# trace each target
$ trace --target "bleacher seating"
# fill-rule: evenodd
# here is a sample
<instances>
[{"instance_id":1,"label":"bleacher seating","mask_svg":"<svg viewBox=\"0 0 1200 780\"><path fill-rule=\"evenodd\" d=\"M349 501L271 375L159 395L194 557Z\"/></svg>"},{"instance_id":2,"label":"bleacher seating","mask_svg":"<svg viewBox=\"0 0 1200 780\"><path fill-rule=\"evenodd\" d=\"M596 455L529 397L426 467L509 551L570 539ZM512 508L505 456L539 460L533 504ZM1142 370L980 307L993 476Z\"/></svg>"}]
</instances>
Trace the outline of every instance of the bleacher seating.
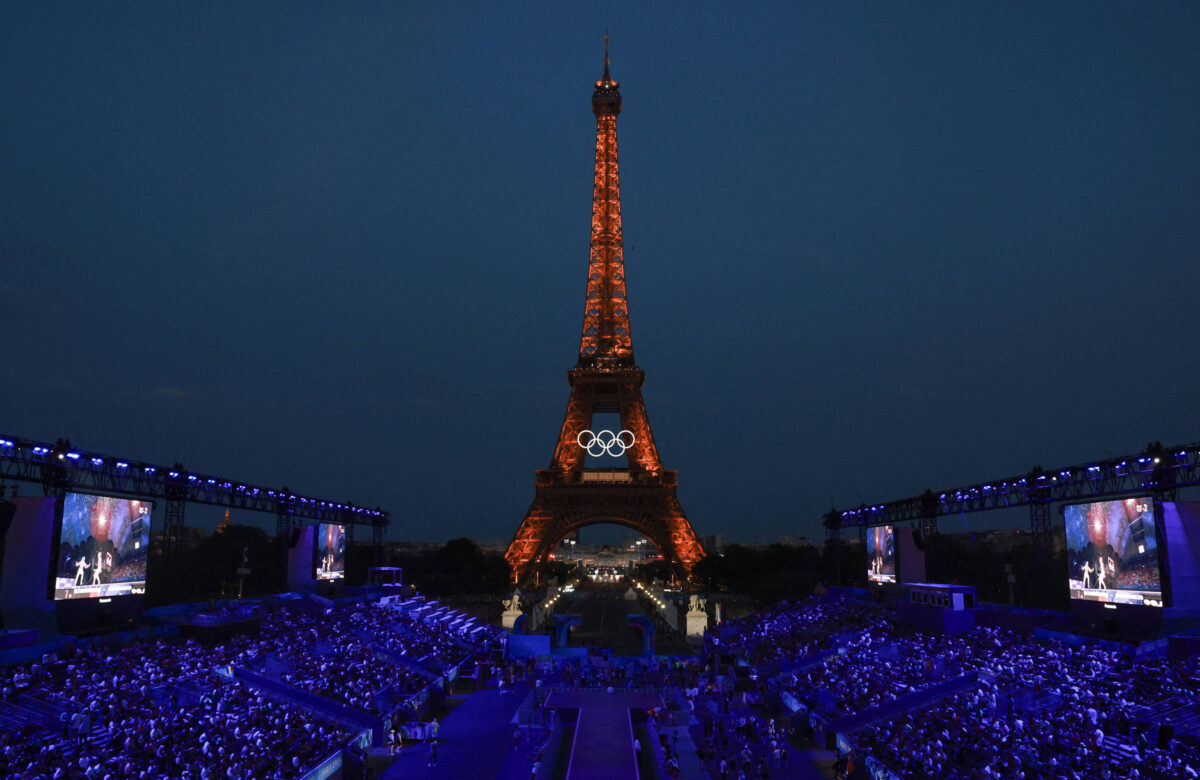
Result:
<instances>
[{"instance_id":1,"label":"bleacher seating","mask_svg":"<svg viewBox=\"0 0 1200 780\"><path fill-rule=\"evenodd\" d=\"M393 712L424 689L441 684L454 665L488 657L496 634L473 632L463 616L447 609L437 617L416 618L404 610L362 601L338 606L313 598L286 599L264 614L258 632L206 647L192 640L155 640L110 647L94 644L0 672L0 777L162 777L289 778L302 776L309 768L347 745L365 718ZM364 717L339 717L339 705L363 711ZM420 668L421 658L438 657L438 668ZM311 700L288 690L318 696ZM230 676L239 667L247 673Z\"/></svg>"},{"instance_id":2,"label":"bleacher seating","mask_svg":"<svg viewBox=\"0 0 1200 780\"><path fill-rule=\"evenodd\" d=\"M1196 736L1200 728L1200 703L1196 698L1197 661L1171 661L1164 657L1139 658L1134 651L1097 643L1069 646L995 628L979 627L958 635L928 635L902 628L866 604L838 598L785 605L724 627L709 651L733 649L760 674L772 676L775 689L831 727L846 727L855 752L874 757L902 778L998 778L1003 777L1172 778L1195 777L1200 765ZM960 680L941 689L939 680Z\"/></svg>"}]
</instances>

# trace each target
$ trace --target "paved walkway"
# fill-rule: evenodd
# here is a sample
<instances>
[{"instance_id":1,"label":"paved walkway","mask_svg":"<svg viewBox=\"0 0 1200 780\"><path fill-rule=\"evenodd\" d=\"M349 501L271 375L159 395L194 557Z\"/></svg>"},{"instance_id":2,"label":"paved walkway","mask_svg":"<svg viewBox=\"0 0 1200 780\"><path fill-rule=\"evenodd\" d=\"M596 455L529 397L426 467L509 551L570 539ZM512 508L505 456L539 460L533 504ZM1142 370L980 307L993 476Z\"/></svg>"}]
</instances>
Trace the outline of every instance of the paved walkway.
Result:
<instances>
[{"instance_id":1,"label":"paved walkway","mask_svg":"<svg viewBox=\"0 0 1200 780\"><path fill-rule=\"evenodd\" d=\"M545 706L549 709L578 708L579 714L574 743L566 780L639 780L629 710L634 709L650 709L664 706L661 695L654 693L616 691L611 694L602 689L550 694ZM651 746L642 746L648 751Z\"/></svg>"},{"instance_id":2,"label":"paved walkway","mask_svg":"<svg viewBox=\"0 0 1200 780\"><path fill-rule=\"evenodd\" d=\"M708 776L702 767L692 733L691 727L694 723L699 730L700 725L695 716L684 713L677 713L677 718L689 718L688 728L680 727L674 730L678 737L676 745L677 758L682 778L704 778Z\"/></svg>"},{"instance_id":3,"label":"paved walkway","mask_svg":"<svg viewBox=\"0 0 1200 780\"><path fill-rule=\"evenodd\" d=\"M427 742L405 746L397 759L380 777L386 780L440 778L499 778L516 780L528 778L530 764L526 755L528 750L513 750L513 721L517 708L526 699L530 685L518 685L515 691L501 694L494 686L469 695L440 723L437 767L427 766L431 750Z\"/></svg>"},{"instance_id":4,"label":"paved walkway","mask_svg":"<svg viewBox=\"0 0 1200 780\"><path fill-rule=\"evenodd\" d=\"M492 682L481 691L455 698L461 701L440 724L437 767L426 766L431 752L427 743L407 745L389 768L379 776L385 780L442 778L496 780L527 780L533 758L545 739L541 729L523 730L519 744L514 749L513 736L519 708L532 700L530 683L519 683L513 691L501 694ZM659 693L622 691L619 687L612 695L603 689L556 692L550 695L546 708L578 708L580 712L570 769L562 768L567 780L638 780L628 710L665 706ZM689 718L686 711L674 713L679 719L677 747L682 778L701 780L719 777L714 762L699 762L695 746L702 741L703 729L695 716ZM786 766L771 770L771 777L816 780L832 777L830 753L795 748ZM752 744L753 767L762 753L762 746ZM696 712L706 709L710 697L703 696ZM752 714L743 708L724 718ZM557 679L557 674L541 673L534 675ZM738 777L735 770L728 777Z\"/></svg>"}]
</instances>

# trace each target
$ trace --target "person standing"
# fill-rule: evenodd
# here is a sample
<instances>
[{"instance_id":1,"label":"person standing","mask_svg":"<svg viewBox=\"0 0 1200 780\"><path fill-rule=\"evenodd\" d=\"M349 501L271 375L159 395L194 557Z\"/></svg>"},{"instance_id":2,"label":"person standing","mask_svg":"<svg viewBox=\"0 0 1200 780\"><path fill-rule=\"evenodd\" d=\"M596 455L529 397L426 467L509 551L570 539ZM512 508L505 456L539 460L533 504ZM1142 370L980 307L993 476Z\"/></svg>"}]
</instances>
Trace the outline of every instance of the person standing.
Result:
<instances>
[{"instance_id":1,"label":"person standing","mask_svg":"<svg viewBox=\"0 0 1200 780\"><path fill-rule=\"evenodd\" d=\"M437 765L438 749L438 743L436 739L433 739L430 743L430 753L427 766L433 767Z\"/></svg>"}]
</instances>

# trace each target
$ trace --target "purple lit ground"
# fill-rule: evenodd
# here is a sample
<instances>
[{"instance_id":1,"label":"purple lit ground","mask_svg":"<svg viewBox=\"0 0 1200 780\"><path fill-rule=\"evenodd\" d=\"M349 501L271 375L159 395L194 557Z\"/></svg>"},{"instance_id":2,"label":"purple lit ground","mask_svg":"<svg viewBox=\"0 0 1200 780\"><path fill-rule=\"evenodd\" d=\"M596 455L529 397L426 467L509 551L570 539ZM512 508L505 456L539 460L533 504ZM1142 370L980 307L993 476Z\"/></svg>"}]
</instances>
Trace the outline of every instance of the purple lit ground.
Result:
<instances>
[{"instance_id":1,"label":"purple lit ground","mask_svg":"<svg viewBox=\"0 0 1200 780\"><path fill-rule=\"evenodd\" d=\"M422 743L404 746L395 762L380 776L383 780L437 778L495 778L499 780L526 780L529 776L531 743L523 739L520 747L514 750L512 742L515 716L519 707L533 687L527 683L517 686L515 691L501 693L493 684L476 693L464 695L462 702L440 723L437 767L427 767L430 751L427 744Z\"/></svg>"},{"instance_id":2,"label":"purple lit ground","mask_svg":"<svg viewBox=\"0 0 1200 780\"><path fill-rule=\"evenodd\" d=\"M532 690L530 683L520 684L514 692L500 693L492 683L477 693L460 696L461 703L441 722L437 766L427 766L430 751L426 743L405 746L393 764L379 776L384 780L447 778L467 780L490 778L497 780L527 780L530 776L532 754L540 743L523 737L517 749L512 746L517 712ZM552 694L548 707L580 707L579 728L568 775L565 767L555 769L553 776L574 780L637 780L628 715L629 709L650 707L662 701L657 694L616 692L611 696L599 690L573 694ZM693 716L685 729L680 727L678 747L682 778L719 778L714 766L703 766L697 755L695 743L702 738L699 721ZM787 766L771 770L771 777L810 780L833 777L828 756L820 751L796 751ZM558 679L547 674L546 685L557 685ZM733 716L750 713L733 710ZM550 777L544 770L538 777Z\"/></svg>"},{"instance_id":3,"label":"purple lit ground","mask_svg":"<svg viewBox=\"0 0 1200 780\"><path fill-rule=\"evenodd\" d=\"M574 744L566 780L639 780L629 713L631 709L664 708L663 698L657 693L607 692L600 689L568 693L554 693L547 700L546 707L552 710L562 708L578 708L579 714Z\"/></svg>"}]
</instances>

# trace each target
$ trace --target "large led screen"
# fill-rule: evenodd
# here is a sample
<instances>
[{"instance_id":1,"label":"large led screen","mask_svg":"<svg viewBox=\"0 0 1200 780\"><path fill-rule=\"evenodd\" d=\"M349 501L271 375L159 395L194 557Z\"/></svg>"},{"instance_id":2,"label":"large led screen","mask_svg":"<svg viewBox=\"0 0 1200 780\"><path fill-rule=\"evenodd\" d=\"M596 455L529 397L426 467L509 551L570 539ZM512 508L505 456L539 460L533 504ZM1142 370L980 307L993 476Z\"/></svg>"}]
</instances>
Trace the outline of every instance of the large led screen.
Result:
<instances>
[{"instance_id":1,"label":"large led screen","mask_svg":"<svg viewBox=\"0 0 1200 780\"><path fill-rule=\"evenodd\" d=\"M147 501L67 492L63 505L63 514L54 591L55 600L108 597L144 594L153 503Z\"/></svg>"},{"instance_id":2,"label":"large led screen","mask_svg":"<svg viewBox=\"0 0 1200 780\"><path fill-rule=\"evenodd\" d=\"M872 582L896 582L895 551L893 526L879 526L867 529L868 575L868 580Z\"/></svg>"},{"instance_id":3,"label":"large led screen","mask_svg":"<svg viewBox=\"0 0 1200 780\"><path fill-rule=\"evenodd\" d=\"M316 558L316 579L321 580L344 579L345 563L345 525L323 524L318 524L314 550L314 554Z\"/></svg>"},{"instance_id":4,"label":"large led screen","mask_svg":"<svg viewBox=\"0 0 1200 780\"><path fill-rule=\"evenodd\" d=\"M1159 607L1163 605L1153 501L1149 498L1131 498L1066 506L1064 510L1070 593L1071 598L1118 604L1132 604Z\"/></svg>"}]
</instances>

